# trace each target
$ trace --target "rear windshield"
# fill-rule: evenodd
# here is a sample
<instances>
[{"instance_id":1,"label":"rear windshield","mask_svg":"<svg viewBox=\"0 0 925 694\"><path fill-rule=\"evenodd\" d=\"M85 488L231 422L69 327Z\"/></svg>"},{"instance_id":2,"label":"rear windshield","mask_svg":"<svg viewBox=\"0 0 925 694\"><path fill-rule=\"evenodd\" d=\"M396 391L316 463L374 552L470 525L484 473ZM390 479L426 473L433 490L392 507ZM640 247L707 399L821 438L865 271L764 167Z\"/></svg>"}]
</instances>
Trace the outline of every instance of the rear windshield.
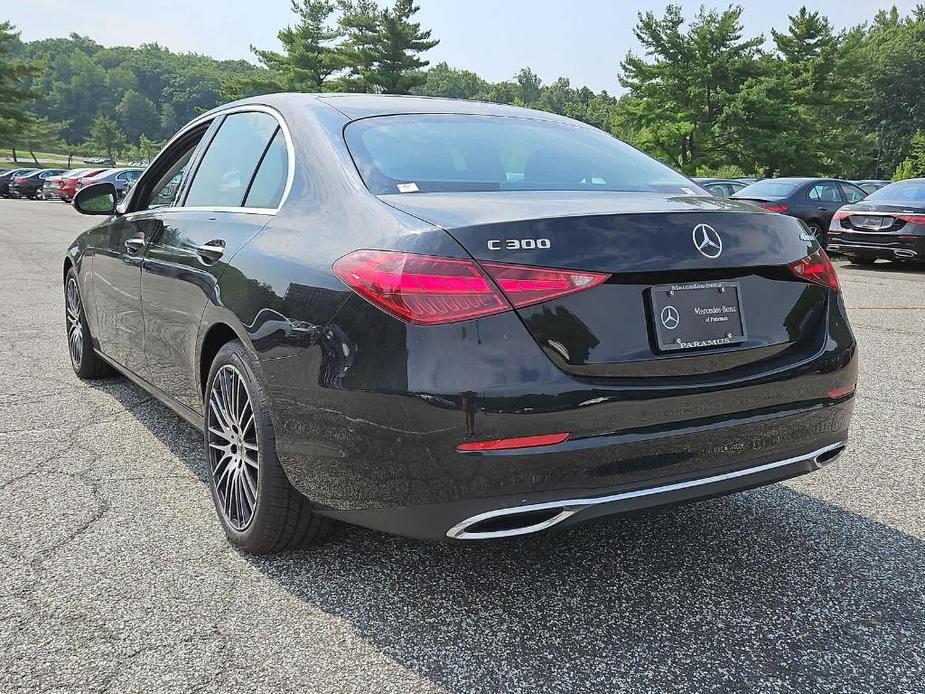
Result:
<instances>
[{"instance_id":1,"label":"rear windshield","mask_svg":"<svg viewBox=\"0 0 925 694\"><path fill-rule=\"evenodd\" d=\"M733 197L743 197L782 198L787 197L796 189L799 184L795 183L777 181L770 179L756 182L738 191Z\"/></svg>"},{"instance_id":2,"label":"rear windshield","mask_svg":"<svg viewBox=\"0 0 925 694\"><path fill-rule=\"evenodd\" d=\"M460 115L427 114L374 117L353 122L344 130L348 147L367 186L374 194L459 191L539 190L543 191L580 190L662 192L674 194L706 194L692 182L668 167L608 135L593 129L524 118Z\"/></svg>"},{"instance_id":3,"label":"rear windshield","mask_svg":"<svg viewBox=\"0 0 925 694\"><path fill-rule=\"evenodd\" d=\"M890 184L868 195L865 201L885 201L906 202L925 203L925 180L916 180L918 181L899 182Z\"/></svg>"}]
</instances>

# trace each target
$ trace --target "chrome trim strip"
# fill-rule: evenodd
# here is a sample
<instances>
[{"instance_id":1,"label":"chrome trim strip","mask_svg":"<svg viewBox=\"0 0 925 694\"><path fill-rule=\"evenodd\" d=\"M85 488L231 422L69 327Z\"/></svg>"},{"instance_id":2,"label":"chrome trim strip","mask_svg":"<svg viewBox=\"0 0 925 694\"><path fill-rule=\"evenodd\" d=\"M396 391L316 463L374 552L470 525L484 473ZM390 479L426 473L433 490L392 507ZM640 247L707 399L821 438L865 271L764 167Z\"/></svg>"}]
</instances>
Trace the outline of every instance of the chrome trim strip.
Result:
<instances>
[{"instance_id":1,"label":"chrome trim strip","mask_svg":"<svg viewBox=\"0 0 925 694\"><path fill-rule=\"evenodd\" d=\"M538 532L546 529L589 507L718 483L724 481L748 476L808 461L814 461L817 470L832 461L837 455L820 463L817 459L827 453L844 448L847 442L841 441L809 453L779 461L703 478L600 497L581 499L571 499L499 509L478 514L462 521L446 532L448 538L462 540L487 539L510 537ZM554 509L562 509L559 514L539 523L509 530L481 532L466 532L467 528L486 520L501 517Z\"/></svg>"}]
</instances>

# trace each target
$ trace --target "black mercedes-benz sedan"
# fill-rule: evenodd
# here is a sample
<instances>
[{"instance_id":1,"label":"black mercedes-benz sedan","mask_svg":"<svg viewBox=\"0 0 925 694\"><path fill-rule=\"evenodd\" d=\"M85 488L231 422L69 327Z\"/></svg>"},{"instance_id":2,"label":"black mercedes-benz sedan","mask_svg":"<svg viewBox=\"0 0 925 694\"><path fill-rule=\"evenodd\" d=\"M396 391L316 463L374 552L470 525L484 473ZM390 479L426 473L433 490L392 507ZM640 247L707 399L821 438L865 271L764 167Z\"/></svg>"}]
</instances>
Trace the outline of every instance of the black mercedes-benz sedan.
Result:
<instances>
[{"instance_id":1,"label":"black mercedes-benz sedan","mask_svg":"<svg viewBox=\"0 0 925 694\"><path fill-rule=\"evenodd\" d=\"M321 538L334 519L415 537L471 540L533 533L608 514L724 494L811 472L834 459L846 445L856 379L855 347L836 273L817 242L796 219L710 196L686 178L595 128L552 114L475 102L387 96L280 94L233 103L197 117L170 141L120 203L111 184L92 185L77 193L75 207L104 219L71 245L62 266L70 357L79 377L96 378L115 368L202 430L214 504L230 542L250 552L277 551Z\"/></svg>"},{"instance_id":2,"label":"black mercedes-benz sedan","mask_svg":"<svg viewBox=\"0 0 925 694\"><path fill-rule=\"evenodd\" d=\"M844 206L834 215L829 231L829 247L846 255L850 262L861 265L872 265L878 259L916 263L925 262L925 177L892 183L879 189L860 202Z\"/></svg>"},{"instance_id":3,"label":"black mercedes-benz sedan","mask_svg":"<svg viewBox=\"0 0 925 694\"><path fill-rule=\"evenodd\" d=\"M847 181L819 178L777 178L758 181L732 194L730 198L747 202L751 202L768 211L788 215L802 220L825 249L828 239L826 232L835 213L842 205L862 200L867 194L864 190Z\"/></svg>"}]
</instances>

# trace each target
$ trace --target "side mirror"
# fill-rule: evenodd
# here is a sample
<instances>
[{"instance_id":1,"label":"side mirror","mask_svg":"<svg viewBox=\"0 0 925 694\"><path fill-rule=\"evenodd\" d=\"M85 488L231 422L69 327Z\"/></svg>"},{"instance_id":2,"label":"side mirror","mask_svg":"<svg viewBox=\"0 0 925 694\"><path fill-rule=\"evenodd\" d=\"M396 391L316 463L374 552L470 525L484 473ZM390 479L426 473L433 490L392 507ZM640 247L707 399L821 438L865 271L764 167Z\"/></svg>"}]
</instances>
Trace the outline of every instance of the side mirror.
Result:
<instances>
[{"instance_id":1,"label":"side mirror","mask_svg":"<svg viewBox=\"0 0 925 694\"><path fill-rule=\"evenodd\" d=\"M96 215L113 215L116 210L117 194L115 186L111 183L99 183L84 188L77 192L73 201L73 205L81 214Z\"/></svg>"}]
</instances>

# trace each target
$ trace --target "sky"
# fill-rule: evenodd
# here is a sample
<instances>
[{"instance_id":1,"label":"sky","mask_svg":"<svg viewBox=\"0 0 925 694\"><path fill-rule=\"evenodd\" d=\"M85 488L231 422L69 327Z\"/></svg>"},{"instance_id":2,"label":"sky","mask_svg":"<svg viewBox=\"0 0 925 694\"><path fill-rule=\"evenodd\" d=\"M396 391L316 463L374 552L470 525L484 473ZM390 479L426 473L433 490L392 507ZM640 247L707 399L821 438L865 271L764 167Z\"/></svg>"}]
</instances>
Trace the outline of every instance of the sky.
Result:
<instances>
[{"instance_id":1,"label":"sky","mask_svg":"<svg viewBox=\"0 0 925 694\"><path fill-rule=\"evenodd\" d=\"M425 55L433 64L446 60L451 66L470 69L492 82L512 78L523 66L530 66L546 83L565 75L573 85L619 94L619 64L628 51L640 52L633 31L638 11L663 11L666 1L571 0L419 0L418 19L441 43ZM154 41L175 51L193 51L219 58L253 58L249 46L278 49L277 31L293 21L289 0L154 0L94 3L71 0L8 0L0 13L0 20L9 19L21 32L23 40L64 36L76 32L105 45L137 45ZM788 17L804 5L827 16L838 29L870 20L878 10L895 6L907 13L919 0L740 0L747 37L763 33L769 39L771 28L786 29ZM682 2L687 17L694 15L702 2ZM731 0L703 0L706 7L726 8Z\"/></svg>"}]
</instances>

